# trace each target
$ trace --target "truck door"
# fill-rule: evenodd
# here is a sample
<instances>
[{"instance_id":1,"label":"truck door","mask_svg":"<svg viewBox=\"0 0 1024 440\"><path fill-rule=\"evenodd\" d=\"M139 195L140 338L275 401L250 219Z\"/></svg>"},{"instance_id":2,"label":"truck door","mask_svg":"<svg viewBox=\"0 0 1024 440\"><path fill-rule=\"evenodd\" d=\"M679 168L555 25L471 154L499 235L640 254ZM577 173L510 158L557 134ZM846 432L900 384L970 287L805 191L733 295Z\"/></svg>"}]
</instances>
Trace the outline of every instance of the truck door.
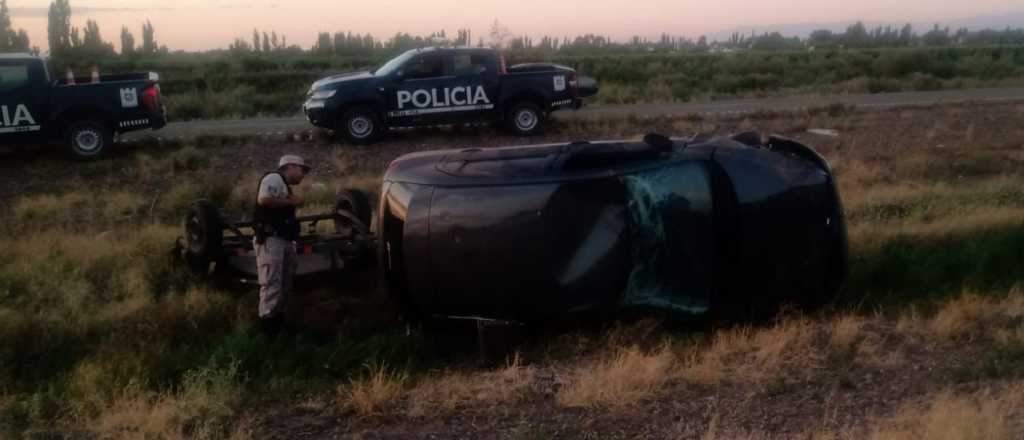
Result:
<instances>
[{"instance_id":1,"label":"truck door","mask_svg":"<svg viewBox=\"0 0 1024 440\"><path fill-rule=\"evenodd\" d=\"M385 91L388 95L388 125L408 125L433 124L444 120L449 110L450 98L445 91L455 80L451 72L451 59L449 51L432 51L420 54L412 59L402 67L398 79Z\"/></svg>"},{"instance_id":2,"label":"truck door","mask_svg":"<svg viewBox=\"0 0 1024 440\"><path fill-rule=\"evenodd\" d=\"M40 135L45 117L45 107L47 96L46 74L39 60L24 59L22 60L0 60L0 138L6 143L15 143L32 139Z\"/></svg>"},{"instance_id":3,"label":"truck door","mask_svg":"<svg viewBox=\"0 0 1024 440\"><path fill-rule=\"evenodd\" d=\"M464 104L471 108L457 114L464 120L478 120L485 119L492 111L498 95L498 80L499 76L497 60L485 52L479 51L456 51L453 56L453 62L455 77L455 86L467 90L466 94L470 103ZM458 92L455 97L461 99L462 93Z\"/></svg>"}]
</instances>

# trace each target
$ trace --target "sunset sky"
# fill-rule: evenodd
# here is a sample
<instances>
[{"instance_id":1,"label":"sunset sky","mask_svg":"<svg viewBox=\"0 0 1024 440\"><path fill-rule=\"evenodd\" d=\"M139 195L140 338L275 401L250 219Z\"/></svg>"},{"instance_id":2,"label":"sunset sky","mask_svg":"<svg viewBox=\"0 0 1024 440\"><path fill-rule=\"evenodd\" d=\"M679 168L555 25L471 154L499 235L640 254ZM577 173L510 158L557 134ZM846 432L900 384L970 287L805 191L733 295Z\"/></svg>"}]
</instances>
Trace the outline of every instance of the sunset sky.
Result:
<instances>
[{"instance_id":1,"label":"sunset sky","mask_svg":"<svg viewBox=\"0 0 1024 440\"><path fill-rule=\"evenodd\" d=\"M692 37L742 26L774 24L846 22L860 19L875 22L939 22L972 16L1018 12L1024 8L1020 0L937 1L933 0L767 0L479 0L470 2L450 0L293 0L163 0L72 0L73 25L82 27L86 19L97 19L105 39L118 45L121 25L127 25L140 41L141 25L148 17L154 25L158 42L173 49L197 50L227 47L236 37L250 38L253 28L286 34L290 43L309 48L320 31L344 30L386 38L399 31L420 35L443 29L454 35L456 29L471 28L475 39L485 35L491 23L497 18L516 35L571 36L588 33L602 34L617 40L625 40L634 34L654 38L663 33ZM51 0L8 0L14 27L28 30L33 45L46 49L46 10Z\"/></svg>"}]
</instances>

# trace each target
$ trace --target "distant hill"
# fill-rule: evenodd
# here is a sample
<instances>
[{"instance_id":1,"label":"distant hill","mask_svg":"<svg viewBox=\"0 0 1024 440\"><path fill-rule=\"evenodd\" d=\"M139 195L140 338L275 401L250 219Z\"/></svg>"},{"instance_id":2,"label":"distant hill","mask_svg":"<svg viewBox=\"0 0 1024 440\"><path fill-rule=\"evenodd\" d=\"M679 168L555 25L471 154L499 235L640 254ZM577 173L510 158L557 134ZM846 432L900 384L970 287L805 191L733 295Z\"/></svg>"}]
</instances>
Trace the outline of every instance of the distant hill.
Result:
<instances>
[{"instance_id":1,"label":"distant hill","mask_svg":"<svg viewBox=\"0 0 1024 440\"><path fill-rule=\"evenodd\" d=\"M815 30L824 29L836 32L842 32L857 20L842 22L780 24L749 26L742 26L709 34L707 39L721 41L729 39L733 33L737 32L744 35L778 32L787 37L795 36L805 38ZM967 28L973 31L988 28L994 29L1015 28L1024 28L1024 11L1003 14L983 15L937 23L942 27L948 26L952 30ZM863 21L865 25L869 30L879 26L902 27L906 22ZM916 32L920 34L932 28L936 24L932 22L911 22Z\"/></svg>"}]
</instances>

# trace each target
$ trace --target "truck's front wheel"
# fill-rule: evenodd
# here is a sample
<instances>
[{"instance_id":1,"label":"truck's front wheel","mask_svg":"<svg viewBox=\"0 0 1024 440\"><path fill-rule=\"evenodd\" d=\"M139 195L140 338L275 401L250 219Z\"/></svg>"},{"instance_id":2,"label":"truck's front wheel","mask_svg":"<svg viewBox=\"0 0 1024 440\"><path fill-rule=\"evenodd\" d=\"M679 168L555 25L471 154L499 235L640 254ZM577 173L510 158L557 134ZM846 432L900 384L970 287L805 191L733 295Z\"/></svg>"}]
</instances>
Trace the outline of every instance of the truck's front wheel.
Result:
<instances>
[{"instance_id":1,"label":"truck's front wheel","mask_svg":"<svg viewBox=\"0 0 1024 440\"><path fill-rule=\"evenodd\" d=\"M514 104L510 107L506 117L506 123L509 129L515 134L523 136L533 135L541 131L544 120L544 114L537 105L527 101L522 101Z\"/></svg>"},{"instance_id":2,"label":"truck's front wheel","mask_svg":"<svg viewBox=\"0 0 1024 440\"><path fill-rule=\"evenodd\" d=\"M374 141L379 135L382 129L380 120L376 113L370 109L365 107L356 107L344 112L342 116L339 120L336 128L338 133L344 134L347 139L356 144L368 144Z\"/></svg>"},{"instance_id":3,"label":"truck's front wheel","mask_svg":"<svg viewBox=\"0 0 1024 440\"><path fill-rule=\"evenodd\" d=\"M66 142L69 152L74 158L81 159L92 159L105 155L113 143L113 132L109 126L97 120L85 120L72 123L68 127L66 134Z\"/></svg>"}]
</instances>

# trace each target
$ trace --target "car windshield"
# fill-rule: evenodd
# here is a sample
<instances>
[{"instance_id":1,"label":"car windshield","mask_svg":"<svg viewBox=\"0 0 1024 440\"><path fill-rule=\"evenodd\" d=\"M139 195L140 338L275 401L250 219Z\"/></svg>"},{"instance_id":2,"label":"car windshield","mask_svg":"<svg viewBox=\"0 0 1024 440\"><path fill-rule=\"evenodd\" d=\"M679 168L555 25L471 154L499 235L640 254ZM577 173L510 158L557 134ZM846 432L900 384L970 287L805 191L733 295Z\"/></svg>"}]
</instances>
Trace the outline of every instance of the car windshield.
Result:
<instances>
[{"instance_id":1,"label":"car windshield","mask_svg":"<svg viewBox=\"0 0 1024 440\"><path fill-rule=\"evenodd\" d=\"M415 56L418 52L417 50L410 50L392 59L379 68L374 73L375 76L389 76L406 63L410 59Z\"/></svg>"}]
</instances>

